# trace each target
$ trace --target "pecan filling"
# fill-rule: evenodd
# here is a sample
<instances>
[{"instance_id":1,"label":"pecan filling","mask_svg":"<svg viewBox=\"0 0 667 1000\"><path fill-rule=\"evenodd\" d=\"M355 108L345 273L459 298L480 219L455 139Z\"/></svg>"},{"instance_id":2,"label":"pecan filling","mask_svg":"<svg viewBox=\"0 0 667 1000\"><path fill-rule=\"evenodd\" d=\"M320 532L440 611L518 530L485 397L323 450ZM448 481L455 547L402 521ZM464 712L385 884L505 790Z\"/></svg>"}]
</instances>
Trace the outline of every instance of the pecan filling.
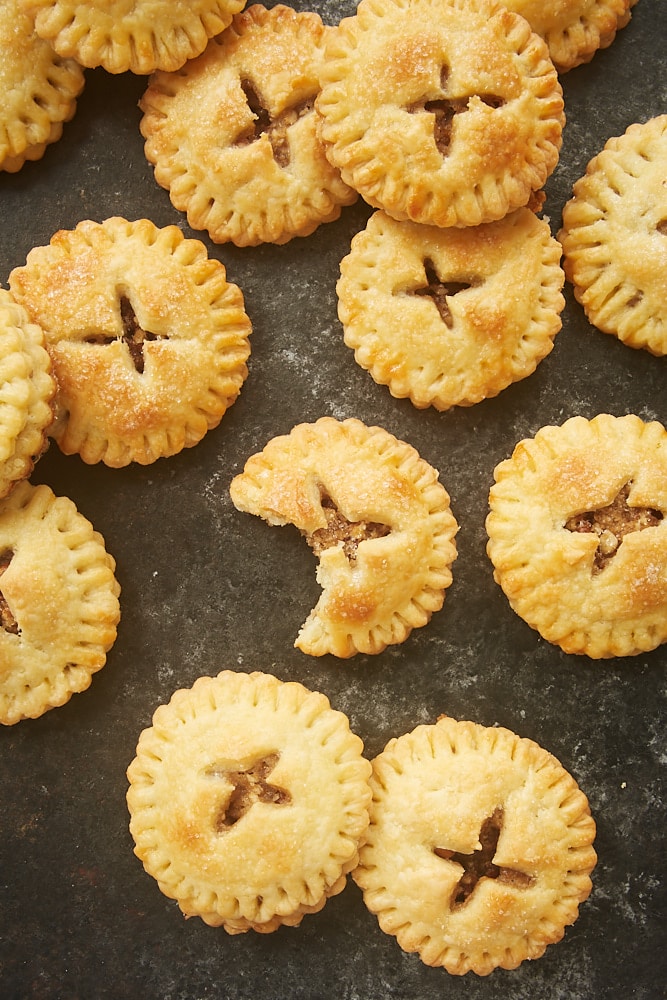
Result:
<instances>
[{"instance_id":1,"label":"pecan filling","mask_svg":"<svg viewBox=\"0 0 667 1000\"><path fill-rule=\"evenodd\" d=\"M0 627L6 632L16 635L20 634L20 630L17 622L2 591L0 591ZM6 550L0 554L0 577L5 573L11 562L14 554L12 550Z\"/></svg>"},{"instance_id":2,"label":"pecan filling","mask_svg":"<svg viewBox=\"0 0 667 1000\"><path fill-rule=\"evenodd\" d=\"M468 110L471 97L476 96L486 105L495 109L504 105L505 99L497 95L485 93L485 94L470 95L457 98L449 98L444 95L446 89L449 72L448 67L442 66L440 77L440 84L443 91L443 96L439 98L415 102L407 107L409 113L427 112L434 116L434 141L439 152L443 157L448 154L452 139L452 127L455 116L464 113Z\"/></svg>"},{"instance_id":3,"label":"pecan filling","mask_svg":"<svg viewBox=\"0 0 667 1000\"><path fill-rule=\"evenodd\" d=\"M473 287L477 282L473 280L467 281L442 281L438 275L433 262L430 258L425 258L424 263L427 285L415 289L409 294L430 297L434 303L443 322L450 329L453 325L453 318L449 306L448 299L459 292Z\"/></svg>"},{"instance_id":4,"label":"pecan filling","mask_svg":"<svg viewBox=\"0 0 667 1000\"><path fill-rule=\"evenodd\" d=\"M323 494L321 502L323 510L327 519L327 526L318 530L307 536L308 542L317 556L324 550L332 546L336 546L342 542L344 554L351 563L355 562L359 544L365 540L383 537L389 534L391 529L386 525L380 523L367 521L351 522L338 510L333 501L328 495Z\"/></svg>"},{"instance_id":5,"label":"pecan filling","mask_svg":"<svg viewBox=\"0 0 667 1000\"><path fill-rule=\"evenodd\" d=\"M453 891L450 901L450 910L454 911L461 908L468 902L482 878L490 878L519 889L529 888L533 881L532 877L520 871L496 865L493 861L495 855L503 821L503 809L497 808L490 817L483 822L479 836L481 847L470 854L435 847L434 852L438 857L455 862L463 868L463 873Z\"/></svg>"},{"instance_id":6,"label":"pecan filling","mask_svg":"<svg viewBox=\"0 0 667 1000\"><path fill-rule=\"evenodd\" d=\"M660 510L646 507L630 507L627 502L631 484L627 483L610 504L600 509L584 512L570 517L565 524L566 529L573 532L595 533L599 539L594 558L593 574L600 573L617 552L623 540L624 536L632 532L657 526L664 516Z\"/></svg>"},{"instance_id":7,"label":"pecan filling","mask_svg":"<svg viewBox=\"0 0 667 1000\"><path fill-rule=\"evenodd\" d=\"M143 350L144 342L162 339L157 335L145 330L141 327L128 297L121 295L119 301L120 312L123 329L122 339L128 348L134 367L139 374L144 373L145 360ZM85 343L105 345L113 342L119 338L100 334L91 334L85 338Z\"/></svg>"},{"instance_id":8,"label":"pecan filling","mask_svg":"<svg viewBox=\"0 0 667 1000\"><path fill-rule=\"evenodd\" d=\"M208 769L206 774L213 777L223 778L234 787L228 800L215 816L214 825L217 832L223 832L236 824L251 808L256 802L271 803L277 805L289 804L292 800L289 792L281 787L270 784L266 779L279 760L279 753L273 752L259 759L247 769L227 768L215 765Z\"/></svg>"},{"instance_id":9,"label":"pecan filling","mask_svg":"<svg viewBox=\"0 0 667 1000\"><path fill-rule=\"evenodd\" d=\"M250 145L266 133L272 148L273 156L276 163L283 168L289 165L291 156L288 135L289 128L302 117L312 111L314 106L314 96L288 107L278 116L274 118L264 106L253 84L248 79L242 79L241 86L249 108L255 119L251 127L240 134L233 143L237 146Z\"/></svg>"}]
</instances>

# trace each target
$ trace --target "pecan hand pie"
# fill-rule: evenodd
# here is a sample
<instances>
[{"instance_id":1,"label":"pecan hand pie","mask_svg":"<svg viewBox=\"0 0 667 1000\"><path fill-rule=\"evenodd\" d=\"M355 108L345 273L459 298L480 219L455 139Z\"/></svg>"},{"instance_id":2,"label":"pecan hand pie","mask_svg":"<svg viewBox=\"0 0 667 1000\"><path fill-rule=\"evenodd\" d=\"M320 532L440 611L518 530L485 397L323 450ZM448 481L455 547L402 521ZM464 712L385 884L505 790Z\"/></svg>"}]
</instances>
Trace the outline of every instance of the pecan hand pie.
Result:
<instances>
[{"instance_id":1,"label":"pecan hand pie","mask_svg":"<svg viewBox=\"0 0 667 1000\"><path fill-rule=\"evenodd\" d=\"M558 161L564 121L562 90L545 43L530 27L527 21L495 0L361 0L355 16L343 19L329 36L316 106L322 120L321 131L330 161L340 169L343 179L374 207L383 208L391 217L440 226L471 225L496 220L518 207L526 206L542 187Z\"/></svg>"},{"instance_id":2,"label":"pecan hand pie","mask_svg":"<svg viewBox=\"0 0 667 1000\"><path fill-rule=\"evenodd\" d=\"M622 136L609 139L602 151L589 162L585 175L574 184L573 197L564 207L559 237L564 251L563 267L577 298L590 322L601 331L615 336L630 347L643 348L657 356L667 355L667 318L665 312L667 297L667 186L665 182L665 164L667 160L667 115L661 115L643 123L632 124Z\"/></svg>"},{"instance_id":3,"label":"pecan hand pie","mask_svg":"<svg viewBox=\"0 0 667 1000\"><path fill-rule=\"evenodd\" d=\"M432 406L441 411L456 405L467 406L496 395L510 383L528 376L553 348L553 339L561 327L563 272L560 266L561 247L551 235L548 223L524 207L495 222L465 228L444 228L397 221L380 211L372 215L365 230L353 237L350 254L341 261L341 275L337 285L339 317L343 325L345 343L355 351L355 360L396 397L409 397L417 408Z\"/></svg>"},{"instance_id":4,"label":"pecan hand pie","mask_svg":"<svg viewBox=\"0 0 667 1000\"><path fill-rule=\"evenodd\" d=\"M120 614L118 583L114 575L116 562L106 549L103 538L67 497L56 497L49 487L22 482L0 504L0 724L11 725L28 718L35 718L89 687L93 675L105 665L107 653L115 641Z\"/></svg>"},{"instance_id":5,"label":"pecan hand pie","mask_svg":"<svg viewBox=\"0 0 667 1000\"><path fill-rule=\"evenodd\" d=\"M223 30L230 23L232 16L244 6L245 0L131 0L46 0L20 0L23 7L34 19L36 34L49 42L60 55L73 58L83 66L91 68L100 66L114 74L131 71L137 74L147 74L159 69L174 71L204 50L209 39Z\"/></svg>"},{"instance_id":6,"label":"pecan hand pie","mask_svg":"<svg viewBox=\"0 0 667 1000\"><path fill-rule=\"evenodd\" d=\"M252 456L229 488L236 509L259 516L272 525L294 524L306 538L318 558L317 579L323 589L319 600L299 632L294 646L315 657L329 653L344 659L360 652L374 654L405 640L413 628L425 625L444 602L445 591L452 581L451 565L456 557L455 536L458 526L451 511L449 495L438 480L438 472L422 459L413 447L379 427L368 427L355 418L340 421L324 416L312 424L299 424L288 434L271 439L262 452Z\"/></svg>"},{"instance_id":7,"label":"pecan hand pie","mask_svg":"<svg viewBox=\"0 0 667 1000\"><path fill-rule=\"evenodd\" d=\"M266 672L243 673L226 670L213 677L200 677L191 688L178 691L153 715L152 726L141 733L135 758L128 768L130 827L136 854L165 895L176 900L185 917L198 916L210 926L222 926L230 935L252 930L268 934L282 925L297 926L305 914L318 912L330 897L344 890L347 873L358 864L358 847L368 825L370 763L362 756L363 743L350 729L346 715L333 709L325 696L294 682L282 682Z\"/></svg>"},{"instance_id":8,"label":"pecan hand pie","mask_svg":"<svg viewBox=\"0 0 667 1000\"><path fill-rule=\"evenodd\" d=\"M526 18L535 32L545 39L553 62L560 73L565 72L583 63L589 62L598 50L608 47L613 41L617 32L629 22L632 8L638 0L561 0L557 3L546 3L542 0L503 0L508 8Z\"/></svg>"},{"instance_id":9,"label":"pecan hand pie","mask_svg":"<svg viewBox=\"0 0 667 1000\"><path fill-rule=\"evenodd\" d=\"M526 959L540 958L549 944L559 941L591 890L590 874L597 860L594 848L595 826L586 796L560 762L536 743L504 729L441 717L435 725L421 725L409 733L391 741L373 762L371 821L354 879L362 889L366 905L377 917L382 930L395 936L404 951L417 952L426 965L441 966L456 976L471 971L483 976L498 968L513 969Z\"/></svg>"},{"instance_id":10,"label":"pecan hand pie","mask_svg":"<svg viewBox=\"0 0 667 1000\"><path fill-rule=\"evenodd\" d=\"M10 276L11 293L24 305L30 317L43 328L58 384L56 420L50 433L65 454L78 453L85 462L120 467L133 462L147 464L198 443L208 430L216 426L237 397L247 374L250 326L240 289L227 281L224 265L209 257L202 242L185 238L176 225L159 229L147 219L131 222L113 217L102 223L83 221L73 230L56 232L48 246L31 249L25 266L14 269Z\"/></svg>"},{"instance_id":11,"label":"pecan hand pie","mask_svg":"<svg viewBox=\"0 0 667 1000\"><path fill-rule=\"evenodd\" d=\"M14 301L8 291L0 288L0 498L7 495L19 481L28 477L47 446L47 434L53 419L53 398L56 391L56 385L51 373L51 362L44 345L44 336L40 327L29 321L26 311Z\"/></svg>"},{"instance_id":12,"label":"pecan hand pie","mask_svg":"<svg viewBox=\"0 0 667 1000\"><path fill-rule=\"evenodd\" d=\"M43 156L47 146L61 138L63 124L72 118L76 109L76 101L84 86L84 74L80 65L73 60L58 55L49 44L36 35L32 18L23 12L19 0L4 0L0 5L0 90L2 97L0 108L0 170L16 172L28 161L38 160Z\"/></svg>"},{"instance_id":13,"label":"pecan hand pie","mask_svg":"<svg viewBox=\"0 0 667 1000\"><path fill-rule=\"evenodd\" d=\"M144 113L141 123L147 159L154 165L156 181L167 190L174 207L187 213L189 224L196 230L206 229L214 243L232 242L241 247L265 242L282 244L297 236L307 236L321 224L338 218L342 207L358 197L341 179L338 171L329 164L317 133L314 101L319 89L319 78L327 29L315 12L297 12L281 4L269 10L257 3L234 17L229 29L211 41L205 52L177 74L155 73L139 104Z\"/></svg>"},{"instance_id":14,"label":"pecan hand pie","mask_svg":"<svg viewBox=\"0 0 667 1000\"><path fill-rule=\"evenodd\" d=\"M617 417L602 413L591 420L574 416L560 426L547 426L517 445L511 457L497 465L489 499L487 552L494 566L494 575L515 612L549 641L570 653L584 654L592 658L628 656L653 649L667 639L667 463L667 430L657 421L645 422L635 415Z\"/></svg>"}]
</instances>

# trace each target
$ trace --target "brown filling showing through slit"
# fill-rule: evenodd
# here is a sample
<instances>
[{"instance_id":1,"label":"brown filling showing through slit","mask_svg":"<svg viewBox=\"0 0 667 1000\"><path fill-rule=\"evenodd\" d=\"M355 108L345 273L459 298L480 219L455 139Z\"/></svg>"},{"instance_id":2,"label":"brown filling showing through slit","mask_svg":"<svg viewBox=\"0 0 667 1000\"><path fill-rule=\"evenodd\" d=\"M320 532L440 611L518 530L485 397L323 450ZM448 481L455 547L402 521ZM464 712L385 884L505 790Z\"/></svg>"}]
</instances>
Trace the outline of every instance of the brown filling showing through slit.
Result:
<instances>
[{"instance_id":1,"label":"brown filling showing through slit","mask_svg":"<svg viewBox=\"0 0 667 1000\"><path fill-rule=\"evenodd\" d=\"M442 281L438 275L434 263L430 258L425 258L424 265L427 285L412 290L409 294L428 297L432 299L444 324L451 329L453 325L453 318L449 306L448 299L459 292L466 290L479 284L476 279L455 281L456 280Z\"/></svg>"},{"instance_id":2,"label":"brown filling showing through slit","mask_svg":"<svg viewBox=\"0 0 667 1000\"><path fill-rule=\"evenodd\" d=\"M601 572L617 552L626 534L656 526L664 519L661 510L645 507L630 507L627 502L631 486L629 482L620 491L610 505L595 510L587 511L570 517L565 523L565 528L572 532L597 534L599 541L594 557L593 574Z\"/></svg>"},{"instance_id":3,"label":"brown filling showing through slit","mask_svg":"<svg viewBox=\"0 0 667 1000\"><path fill-rule=\"evenodd\" d=\"M6 632L15 635L20 634L20 630L17 622L2 591L0 589L0 626ZM12 550L6 550L0 554L0 577L4 574L11 562L14 554Z\"/></svg>"},{"instance_id":4,"label":"brown filling showing through slit","mask_svg":"<svg viewBox=\"0 0 667 1000\"><path fill-rule=\"evenodd\" d=\"M472 96L477 96L485 104L494 109L502 107L505 103L505 99L497 95L487 93L453 98L446 98L444 94L441 98L421 100L413 103L407 107L408 112L413 113L427 112L434 116L434 141L439 152L444 156L448 154L452 138L452 126L455 116L466 112L469 108L469 103ZM440 83L442 90L446 91L449 72L448 66L442 66L440 76Z\"/></svg>"},{"instance_id":5,"label":"brown filling showing through slit","mask_svg":"<svg viewBox=\"0 0 667 1000\"><path fill-rule=\"evenodd\" d=\"M280 805L290 804L292 800L290 793L285 789L269 783L266 779L278 762L280 755L277 751L260 758L246 769L225 767L215 764L206 771L207 775L218 778L222 778L233 786L232 792L225 804L217 813L214 819L214 826L217 832L224 832L236 824L258 802Z\"/></svg>"},{"instance_id":6,"label":"brown filling showing through slit","mask_svg":"<svg viewBox=\"0 0 667 1000\"><path fill-rule=\"evenodd\" d=\"M145 362L143 348L144 342L157 340L163 338L142 328L137 319L136 315L128 297L121 294L119 301L119 307L123 329L122 340L128 348L134 367L139 374L143 374ZM85 343L106 345L113 342L119 338L102 334L91 334L85 338Z\"/></svg>"},{"instance_id":7,"label":"brown filling showing through slit","mask_svg":"<svg viewBox=\"0 0 667 1000\"><path fill-rule=\"evenodd\" d=\"M307 540L317 557L326 549L341 544L346 557L351 563L355 562L359 545L363 541L387 536L391 530L389 526L376 522L366 521L350 522L337 508L333 500L324 491L321 498L322 508L327 520L327 526L306 535Z\"/></svg>"},{"instance_id":8,"label":"brown filling showing through slit","mask_svg":"<svg viewBox=\"0 0 667 1000\"><path fill-rule=\"evenodd\" d=\"M241 86L249 108L255 119L252 125L241 133L234 141L234 146L244 146L253 143L263 135L267 135L271 146L275 162L283 169L290 164L290 150L287 130L299 119L313 110L314 104L314 96L288 107L279 115L274 118L264 106L260 97L251 81L242 78Z\"/></svg>"},{"instance_id":9,"label":"brown filling showing through slit","mask_svg":"<svg viewBox=\"0 0 667 1000\"><path fill-rule=\"evenodd\" d=\"M480 882L484 878L497 879L500 883L520 889L527 889L533 882L532 877L520 871L496 865L493 861L503 823L503 810L497 807L491 816L483 822L479 836L481 847L470 854L435 847L434 852L438 857L454 862L463 868L463 873L452 893L450 900L450 910L454 911L466 905Z\"/></svg>"}]
</instances>

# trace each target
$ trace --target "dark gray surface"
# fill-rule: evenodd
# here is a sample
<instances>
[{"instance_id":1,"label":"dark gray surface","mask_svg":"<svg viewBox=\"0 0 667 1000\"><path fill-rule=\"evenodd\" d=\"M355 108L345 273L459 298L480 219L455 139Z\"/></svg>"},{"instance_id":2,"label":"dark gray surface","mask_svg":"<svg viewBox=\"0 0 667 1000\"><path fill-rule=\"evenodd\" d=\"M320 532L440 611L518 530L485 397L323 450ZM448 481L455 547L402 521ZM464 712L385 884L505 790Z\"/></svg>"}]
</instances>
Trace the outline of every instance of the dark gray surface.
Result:
<instances>
[{"instance_id":1,"label":"dark gray surface","mask_svg":"<svg viewBox=\"0 0 667 1000\"><path fill-rule=\"evenodd\" d=\"M589 327L570 293L554 351L530 378L476 407L439 414L394 399L355 364L336 317L335 285L339 261L370 212L361 202L305 240L244 250L212 245L175 211L144 158L136 103L146 84L142 78L93 72L62 140L15 176L0 175L0 283L57 229L116 214L179 226L202 239L243 290L253 327L250 374L238 402L197 447L146 468L89 467L52 447L32 476L71 498L102 534L117 561L123 614L117 642L89 690L40 718L0 731L0 994L1 998L128 998L266 1000L469 998L657 1000L665 995L665 677L667 647L631 659L600 662L562 654L515 617L492 577L483 530L493 469L519 439L575 414L632 412L667 423L665 361L631 349ZM444 712L532 737L561 760L588 794L598 827L594 891L565 937L539 960L483 979L428 968L381 932L353 883L297 929L231 938L195 919L186 922L133 855L125 802L126 772L140 731L175 689L224 668L267 670L326 693L336 708L346 712L371 757L390 739ZM297 630L318 596L314 558L294 528L277 529L235 511L227 493L231 478L270 437L325 414L360 417L409 441L439 470L460 526L453 582L442 610L403 644L375 657L309 659L292 647ZM560 164L548 184L547 210L555 232L573 182L610 135L667 110L664 52L667 12L665 0L640 0L630 25L591 64L563 76L568 121ZM314 3L328 23L353 12L353 4Z\"/></svg>"}]
</instances>

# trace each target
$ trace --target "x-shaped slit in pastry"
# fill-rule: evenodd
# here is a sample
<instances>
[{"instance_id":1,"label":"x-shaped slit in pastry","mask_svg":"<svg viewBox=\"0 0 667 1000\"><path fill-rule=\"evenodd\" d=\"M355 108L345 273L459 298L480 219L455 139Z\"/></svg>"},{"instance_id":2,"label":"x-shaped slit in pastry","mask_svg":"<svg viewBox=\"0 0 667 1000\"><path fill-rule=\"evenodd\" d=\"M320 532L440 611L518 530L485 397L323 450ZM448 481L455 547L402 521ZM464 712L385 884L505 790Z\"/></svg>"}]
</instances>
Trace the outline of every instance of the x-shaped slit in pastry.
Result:
<instances>
[{"instance_id":1,"label":"x-shaped slit in pastry","mask_svg":"<svg viewBox=\"0 0 667 1000\"><path fill-rule=\"evenodd\" d=\"M472 97L476 96L486 105L494 109L504 106L505 99L497 95L485 93L456 97L449 97L445 96L449 71L447 66L442 66L440 76L440 84L444 95L434 99L426 99L412 103L407 108L408 112L413 113L427 112L434 116L434 141L439 152L444 156L448 154L451 142L452 132L452 124L456 115L464 113L469 109L469 103Z\"/></svg>"},{"instance_id":2,"label":"x-shaped slit in pastry","mask_svg":"<svg viewBox=\"0 0 667 1000\"><path fill-rule=\"evenodd\" d=\"M480 848L471 853L458 852L436 847L433 852L439 857L457 864L463 868L463 872L452 893L449 906L452 911L461 908L469 901L477 886L483 878L497 879L501 883L521 889L529 888L533 881L532 877L518 870L496 865L494 859L503 822L503 810L497 807L490 818L486 819L482 825L479 836Z\"/></svg>"},{"instance_id":3,"label":"x-shaped slit in pastry","mask_svg":"<svg viewBox=\"0 0 667 1000\"><path fill-rule=\"evenodd\" d=\"M277 805L291 804L291 795L287 790L269 783L266 779L278 762L280 754L274 752L260 758L247 768L231 768L215 765L209 768L206 773L213 777L222 778L233 786L232 793L224 805L218 812L214 820L215 829L219 832L223 832L236 824L251 808L256 802L271 803Z\"/></svg>"},{"instance_id":4,"label":"x-shaped slit in pastry","mask_svg":"<svg viewBox=\"0 0 667 1000\"><path fill-rule=\"evenodd\" d=\"M145 330L141 327L128 297L120 295L119 304L123 332L121 338L128 348L134 367L139 374L143 374L145 361L144 357L143 346L146 341L153 341L162 338L155 334ZM94 334L85 338L86 343L99 344L109 344L120 338L101 334Z\"/></svg>"},{"instance_id":5,"label":"x-shaped slit in pastry","mask_svg":"<svg viewBox=\"0 0 667 1000\"><path fill-rule=\"evenodd\" d=\"M425 258L424 265L427 285L413 289L411 294L430 297L434 303L445 325L450 329L453 324L453 318L449 308L448 298L462 291L474 286L479 283L475 280L443 281L438 276L434 263L430 258Z\"/></svg>"},{"instance_id":6,"label":"x-shaped slit in pastry","mask_svg":"<svg viewBox=\"0 0 667 1000\"><path fill-rule=\"evenodd\" d=\"M627 502L631 484L627 483L610 504L596 510L587 511L570 517L565 523L565 529L578 533L595 533L598 538L598 545L594 555L593 574L601 572L617 552L626 534L658 525L663 520L663 513L658 509L646 507L630 507Z\"/></svg>"},{"instance_id":7,"label":"x-shaped slit in pastry","mask_svg":"<svg viewBox=\"0 0 667 1000\"><path fill-rule=\"evenodd\" d=\"M270 142L275 162L281 167L286 167L290 161L290 149L287 133L290 126L314 108L314 97L289 106L278 116L273 118L270 113L263 105L261 99L251 81L242 78L241 86L249 108L255 119L252 126L236 138L234 145L241 146L250 144L266 134Z\"/></svg>"},{"instance_id":8,"label":"x-shaped slit in pastry","mask_svg":"<svg viewBox=\"0 0 667 1000\"><path fill-rule=\"evenodd\" d=\"M17 622L2 591L0 589L0 626L5 632L16 635L20 634L20 630ZM0 577L6 572L12 560L14 553L10 550L6 550L0 554Z\"/></svg>"},{"instance_id":9,"label":"x-shaped slit in pastry","mask_svg":"<svg viewBox=\"0 0 667 1000\"><path fill-rule=\"evenodd\" d=\"M318 557L324 549L342 543L344 554L351 563L355 562L359 545L364 540L383 537L389 534L391 529L386 525L377 522L367 521L351 522L339 511L331 497L326 492L322 491L321 500L322 508L327 520L327 526L317 530L306 536L309 544Z\"/></svg>"}]
</instances>

